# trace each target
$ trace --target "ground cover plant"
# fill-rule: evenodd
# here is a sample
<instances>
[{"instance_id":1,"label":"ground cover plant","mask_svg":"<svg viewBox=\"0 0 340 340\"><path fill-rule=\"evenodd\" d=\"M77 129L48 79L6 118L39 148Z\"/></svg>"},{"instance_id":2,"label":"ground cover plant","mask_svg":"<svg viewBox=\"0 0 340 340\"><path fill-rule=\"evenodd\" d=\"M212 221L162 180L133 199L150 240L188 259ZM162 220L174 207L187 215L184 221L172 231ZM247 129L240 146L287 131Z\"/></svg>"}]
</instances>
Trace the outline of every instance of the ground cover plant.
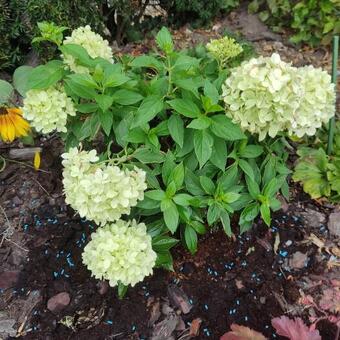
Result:
<instances>
[{"instance_id":1,"label":"ground cover plant","mask_svg":"<svg viewBox=\"0 0 340 340\"><path fill-rule=\"evenodd\" d=\"M278 55L267 58L260 57L245 61L235 68L228 68L231 59L242 53L242 48L230 38L210 42L205 52L198 55L197 51L176 51L169 31L163 27L156 36L158 51L137 57L125 56L119 59L114 58L107 42L87 26L74 30L70 36L63 38L60 28L51 26L51 31L44 31L41 38L55 43L61 54L59 58L34 68L24 67L16 69L13 78L19 92L24 98L22 112L36 131L46 134L58 131L66 143L63 158L63 182L66 201L82 217L93 221L99 226L84 250L83 261L96 278L109 280L111 286L118 286L118 295L123 296L128 285L132 286L151 273L154 266L172 269L171 248L180 240L194 254L197 250L199 237L210 228L222 227L228 237L237 232L231 228L231 219L238 218L241 234L249 230L259 215L269 227L271 223L271 211L280 209L277 193L288 196L287 176L290 172L285 163L288 155L285 150L286 137L311 135L334 114L334 89L326 72L311 67L295 68L282 61ZM9 106L4 106L2 118L6 123L5 137L10 141L16 136ZM2 86L7 89L6 102L12 91L11 85L3 81Z\"/></svg>"},{"instance_id":2,"label":"ground cover plant","mask_svg":"<svg viewBox=\"0 0 340 340\"><path fill-rule=\"evenodd\" d=\"M293 33L290 39L293 43L307 43L315 46L321 43L325 44L329 44L333 35L340 33L339 16L340 6L338 1L334 0L324 0L320 1L308 0L299 1L279 0L252 0L248 7L251 12L258 12L260 19L272 26L275 30L279 31L285 28L291 29Z\"/></svg>"}]
</instances>

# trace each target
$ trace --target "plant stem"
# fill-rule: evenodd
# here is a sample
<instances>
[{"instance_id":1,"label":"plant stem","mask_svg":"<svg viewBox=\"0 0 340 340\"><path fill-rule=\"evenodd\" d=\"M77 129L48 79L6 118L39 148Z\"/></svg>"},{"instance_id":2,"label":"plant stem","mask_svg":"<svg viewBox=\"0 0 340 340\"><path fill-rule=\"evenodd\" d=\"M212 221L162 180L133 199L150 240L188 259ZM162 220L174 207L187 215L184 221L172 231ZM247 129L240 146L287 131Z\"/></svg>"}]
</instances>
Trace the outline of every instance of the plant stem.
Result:
<instances>
[{"instance_id":1,"label":"plant stem","mask_svg":"<svg viewBox=\"0 0 340 340\"><path fill-rule=\"evenodd\" d=\"M336 85L337 71L338 52L339 48L339 36L334 36L333 39L332 60L332 82ZM333 149L333 144L335 125L335 116L330 119L329 124L328 138L327 153L329 155L332 153Z\"/></svg>"}]
</instances>

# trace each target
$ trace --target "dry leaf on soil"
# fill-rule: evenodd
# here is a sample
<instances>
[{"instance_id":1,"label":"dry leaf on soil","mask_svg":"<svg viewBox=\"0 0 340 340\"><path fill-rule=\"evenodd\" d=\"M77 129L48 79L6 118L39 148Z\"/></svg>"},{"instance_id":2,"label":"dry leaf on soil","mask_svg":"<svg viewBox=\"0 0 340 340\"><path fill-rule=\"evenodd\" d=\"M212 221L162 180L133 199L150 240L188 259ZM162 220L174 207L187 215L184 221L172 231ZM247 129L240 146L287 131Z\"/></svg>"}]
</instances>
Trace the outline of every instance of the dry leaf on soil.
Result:
<instances>
[{"instance_id":1,"label":"dry leaf on soil","mask_svg":"<svg viewBox=\"0 0 340 340\"><path fill-rule=\"evenodd\" d=\"M267 338L263 336L264 335L260 333L249 328L248 327L235 324L231 324L231 329L232 331L227 332L219 339L222 340L266 340Z\"/></svg>"},{"instance_id":2,"label":"dry leaf on soil","mask_svg":"<svg viewBox=\"0 0 340 340\"><path fill-rule=\"evenodd\" d=\"M291 340L322 340L318 330L312 329L306 326L301 318L290 319L285 316L280 316L282 317L275 318L271 320L272 325L276 330L277 334L283 336L287 337Z\"/></svg>"}]
</instances>

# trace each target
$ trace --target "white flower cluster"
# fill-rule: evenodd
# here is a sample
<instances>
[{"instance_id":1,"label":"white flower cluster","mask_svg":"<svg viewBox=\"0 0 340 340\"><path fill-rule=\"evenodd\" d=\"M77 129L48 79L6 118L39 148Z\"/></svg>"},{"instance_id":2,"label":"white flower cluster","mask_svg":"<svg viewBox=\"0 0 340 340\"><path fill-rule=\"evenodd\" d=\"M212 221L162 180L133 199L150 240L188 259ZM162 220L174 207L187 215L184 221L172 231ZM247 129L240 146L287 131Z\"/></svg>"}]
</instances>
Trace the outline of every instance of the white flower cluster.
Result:
<instances>
[{"instance_id":1,"label":"white flower cluster","mask_svg":"<svg viewBox=\"0 0 340 340\"><path fill-rule=\"evenodd\" d=\"M207 49L212 55L220 64L222 67L226 67L229 60L237 56L241 53L243 52L243 50L242 46L235 41L236 40L225 35L225 37L218 39L214 39L212 40L206 45Z\"/></svg>"},{"instance_id":2,"label":"white flower cluster","mask_svg":"<svg viewBox=\"0 0 340 340\"><path fill-rule=\"evenodd\" d=\"M129 285L133 286L144 279L148 275L152 274L156 259L156 254L153 250L151 236L147 234L146 227L144 223L137 224L135 220L127 222L119 219L115 224L108 225L98 228L96 232L91 235L91 240L86 246L82 255L83 262L97 279L108 279L110 286L115 286L120 282L126 286Z\"/></svg>"},{"instance_id":3,"label":"white flower cluster","mask_svg":"<svg viewBox=\"0 0 340 340\"><path fill-rule=\"evenodd\" d=\"M27 92L23 104L23 113L25 118L30 121L32 126L39 132L45 133L49 133L55 130L59 132L67 132L66 125L68 116L75 116L76 114L75 108L72 101L60 87L52 86L45 90L32 89Z\"/></svg>"},{"instance_id":4,"label":"white flower cluster","mask_svg":"<svg viewBox=\"0 0 340 340\"><path fill-rule=\"evenodd\" d=\"M76 148L71 148L68 153L63 153L63 182L66 199L66 203L70 204L78 212L80 216L94 221L98 224L104 225L108 222L112 222L117 220L124 214L130 214L130 208L136 205L138 200L144 199L144 190L147 188L145 180L147 174L136 166L134 170L121 170L118 166L103 164L95 164L99 159L95 150L88 151L80 151Z\"/></svg>"},{"instance_id":5,"label":"white flower cluster","mask_svg":"<svg viewBox=\"0 0 340 340\"><path fill-rule=\"evenodd\" d=\"M113 57L112 50L109 46L108 41L103 39L100 35L92 31L90 26L88 24L87 26L78 28L72 31L71 36L66 37L62 44L76 44L82 46L86 50L90 57L95 58L100 57L107 60L113 64ZM62 55L64 61L73 72L78 73L88 73L89 71L87 67L79 65L77 63L73 56L69 55Z\"/></svg>"},{"instance_id":6,"label":"white flower cluster","mask_svg":"<svg viewBox=\"0 0 340 340\"><path fill-rule=\"evenodd\" d=\"M301 137L306 134L311 135L315 134L317 128L321 127L322 123L326 123L335 113L335 90L330 77L326 72L311 66L298 68L294 67L287 63L283 62L278 54L274 54L270 57L259 57L244 62L238 67L234 69L223 87L223 97L227 107L227 115L231 117L235 123L240 124L241 128L250 132L259 134L259 140L263 140L267 134L271 137L275 137L279 132L288 131L288 135Z\"/></svg>"}]
</instances>

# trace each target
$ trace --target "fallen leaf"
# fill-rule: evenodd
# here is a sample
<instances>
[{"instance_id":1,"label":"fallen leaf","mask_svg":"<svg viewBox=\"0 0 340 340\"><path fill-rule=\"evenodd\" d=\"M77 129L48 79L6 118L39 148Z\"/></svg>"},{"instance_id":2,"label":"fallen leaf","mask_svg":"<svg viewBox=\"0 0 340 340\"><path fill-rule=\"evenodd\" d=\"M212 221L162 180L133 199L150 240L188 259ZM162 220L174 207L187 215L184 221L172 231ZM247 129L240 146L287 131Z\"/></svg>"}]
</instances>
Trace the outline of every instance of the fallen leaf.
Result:
<instances>
[{"instance_id":1,"label":"fallen leaf","mask_svg":"<svg viewBox=\"0 0 340 340\"><path fill-rule=\"evenodd\" d=\"M221 340L265 340L267 339L264 335L245 326L235 324L231 324L231 331L228 332L223 335L220 339Z\"/></svg>"},{"instance_id":2,"label":"fallen leaf","mask_svg":"<svg viewBox=\"0 0 340 340\"><path fill-rule=\"evenodd\" d=\"M246 288L245 287L242 282L242 280L235 279L235 283L237 288L240 289Z\"/></svg>"},{"instance_id":3,"label":"fallen leaf","mask_svg":"<svg viewBox=\"0 0 340 340\"><path fill-rule=\"evenodd\" d=\"M301 318L290 319L285 316L280 316L282 317L275 318L271 320L272 326L275 328L278 335L284 336L292 340L322 340L318 330L312 329L306 326Z\"/></svg>"},{"instance_id":4,"label":"fallen leaf","mask_svg":"<svg viewBox=\"0 0 340 340\"><path fill-rule=\"evenodd\" d=\"M193 306L191 305L187 296L182 289L175 285L169 285L168 288L168 294L171 304L181 309L181 310L184 314L188 314L192 308Z\"/></svg>"},{"instance_id":5,"label":"fallen leaf","mask_svg":"<svg viewBox=\"0 0 340 340\"><path fill-rule=\"evenodd\" d=\"M274 251L276 255L277 253L277 252L280 242L280 237L278 232L275 236L274 247Z\"/></svg>"},{"instance_id":6,"label":"fallen leaf","mask_svg":"<svg viewBox=\"0 0 340 340\"><path fill-rule=\"evenodd\" d=\"M323 290L321 300L320 298L319 304L322 309L331 311L332 312L336 313L340 312L340 293L339 288L330 288Z\"/></svg>"},{"instance_id":7,"label":"fallen leaf","mask_svg":"<svg viewBox=\"0 0 340 340\"><path fill-rule=\"evenodd\" d=\"M195 318L191 323L190 327L189 336L194 337L198 336L199 334L200 324L201 326L202 320L199 318Z\"/></svg>"}]
</instances>

